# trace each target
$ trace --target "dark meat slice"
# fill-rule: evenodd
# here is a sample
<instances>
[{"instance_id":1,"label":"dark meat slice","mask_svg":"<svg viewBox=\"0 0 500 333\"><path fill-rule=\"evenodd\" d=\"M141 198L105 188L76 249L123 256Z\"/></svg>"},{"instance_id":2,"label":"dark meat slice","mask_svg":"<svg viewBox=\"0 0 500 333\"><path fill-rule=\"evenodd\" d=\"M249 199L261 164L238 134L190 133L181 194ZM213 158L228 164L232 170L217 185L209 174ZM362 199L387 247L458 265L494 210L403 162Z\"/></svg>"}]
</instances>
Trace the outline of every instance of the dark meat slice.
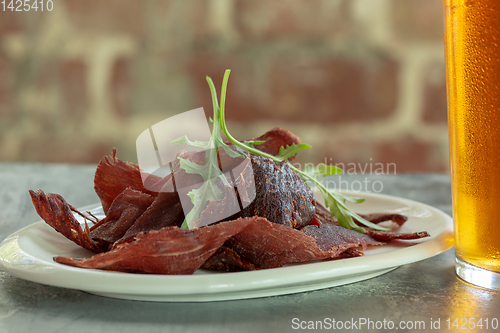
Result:
<instances>
[{"instance_id":1,"label":"dark meat slice","mask_svg":"<svg viewBox=\"0 0 500 333\"><path fill-rule=\"evenodd\" d=\"M117 239L117 244L128 241L141 232L145 232L153 230L159 230L165 227L171 227L175 226L180 227L185 217L184 211L189 212L192 207L190 198L186 196L189 189L198 187L204 179L199 175L186 173L184 169L180 168L180 163L178 158L184 158L198 164L203 162L205 157L204 152L190 153L185 151L181 151L173 163L173 177L170 175L162 181L163 186L159 191L151 205L147 209L134 223L118 241ZM179 186L184 188L182 194L173 190L179 190ZM180 195L184 196L182 204Z\"/></svg>"},{"instance_id":2,"label":"dark meat slice","mask_svg":"<svg viewBox=\"0 0 500 333\"><path fill-rule=\"evenodd\" d=\"M347 250L338 256L336 259L346 259L356 257L364 256L364 252L362 250L354 248L352 248Z\"/></svg>"},{"instance_id":3,"label":"dark meat slice","mask_svg":"<svg viewBox=\"0 0 500 333\"><path fill-rule=\"evenodd\" d=\"M398 226L402 226L408 219L405 215L386 213L373 213L371 214L360 214L358 215L373 223L377 224L382 222L389 221L395 222ZM333 223L337 223L336 217L332 217L329 211L322 205L316 202L316 217L323 223L329 222ZM365 226L358 221L354 220L359 226Z\"/></svg>"},{"instance_id":4,"label":"dark meat slice","mask_svg":"<svg viewBox=\"0 0 500 333\"><path fill-rule=\"evenodd\" d=\"M247 226L256 220L256 218L233 220L197 229L180 229L176 227L168 227L160 230L141 233L137 234L132 241L118 245L109 252L98 254L88 259L78 260L66 257L55 257L54 261L59 263L82 268L89 268L125 272L160 274L192 274L231 236L238 233Z\"/></svg>"},{"instance_id":5,"label":"dark meat slice","mask_svg":"<svg viewBox=\"0 0 500 333\"><path fill-rule=\"evenodd\" d=\"M141 216L137 218L133 224L119 240L117 240L117 243L125 242L129 240L139 233L154 230L159 230L166 227L179 226L181 225L184 218L184 212L177 192L160 192L156 197L153 202L145 211Z\"/></svg>"},{"instance_id":6,"label":"dark meat slice","mask_svg":"<svg viewBox=\"0 0 500 333\"><path fill-rule=\"evenodd\" d=\"M105 214L108 210L115 198L127 188L129 188L155 196L157 192L147 190L143 183L141 176L141 172L138 166L132 163L126 163L116 158L116 149L114 148L111 156L105 156L100 162L97 167L94 179L94 188L101 202ZM148 175L147 181L153 183L160 182L162 178L152 175Z\"/></svg>"},{"instance_id":7,"label":"dark meat slice","mask_svg":"<svg viewBox=\"0 0 500 333\"><path fill-rule=\"evenodd\" d=\"M92 239L107 243L111 246L116 241L125 235L127 231L146 210L152 203L154 199L151 195L128 188L126 189L115 198L108 211L106 217L97 224L90 228L90 235Z\"/></svg>"},{"instance_id":8,"label":"dark meat slice","mask_svg":"<svg viewBox=\"0 0 500 333\"><path fill-rule=\"evenodd\" d=\"M417 239L431 236L427 231L419 232L401 233L394 231L377 231L364 227L366 231L366 235L377 241L384 242L388 242L394 239ZM407 217L399 214L383 213L374 213L370 214L360 214L360 216L371 222L376 224L387 221L391 221L395 223L399 226L402 226L408 219ZM316 218L322 223L321 228L325 224L333 224L338 225L337 219L331 216L328 210L320 204L316 202L317 211ZM361 223L355 220L358 225L363 226Z\"/></svg>"},{"instance_id":9,"label":"dark meat slice","mask_svg":"<svg viewBox=\"0 0 500 333\"><path fill-rule=\"evenodd\" d=\"M379 242L367 235L338 226L332 223L324 223L319 227L312 225L307 226L299 230L309 236L313 237L316 241L318 245L322 250L327 251L331 248L337 246L347 243L352 244L356 244L364 249L369 245L383 245L384 243Z\"/></svg>"},{"instance_id":10,"label":"dark meat slice","mask_svg":"<svg viewBox=\"0 0 500 333\"><path fill-rule=\"evenodd\" d=\"M315 218L319 220L320 224L323 223L328 223L328 222L337 224L338 223L336 217L331 215L330 211L323 206L323 205L316 201L315 200L316 212Z\"/></svg>"},{"instance_id":11,"label":"dark meat slice","mask_svg":"<svg viewBox=\"0 0 500 333\"><path fill-rule=\"evenodd\" d=\"M90 237L88 225L85 222L85 229L82 229L81 225L75 218L72 211L78 213L79 215L83 215L67 203L60 195L52 193L45 194L42 190L38 189L36 192L31 190L29 192L35 208L38 214L43 220L57 231L62 234L67 238L84 248L96 253L102 252L108 250L108 245L105 243L96 242Z\"/></svg>"},{"instance_id":12,"label":"dark meat slice","mask_svg":"<svg viewBox=\"0 0 500 333\"><path fill-rule=\"evenodd\" d=\"M302 179L289 166L286 161L279 163L274 163L271 159L261 156L251 156L252 165L254 173L256 196L255 200L242 211L241 215L246 217L255 216L265 217L272 222L294 228L300 228L309 224L314 217L316 210L314 197L312 191Z\"/></svg>"},{"instance_id":13,"label":"dark meat slice","mask_svg":"<svg viewBox=\"0 0 500 333\"><path fill-rule=\"evenodd\" d=\"M370 230L366 230L366 234L376 240L384 242L388 242L394 239L407 239L405 240L418 239L427 237L431 237L429 233L425 231L421 232L402 233L394 232L378 231Z\"/></svg>"},{"instance_id":14,"label":"dark meat slice","mask_svg":"<svg viewBox=\"0 0 500 333\"><path fill-rule=\"evenodd\" d=\"M293 144L298 144L302 141L295 135L287 130L277 127L276 127L262 135L258 137L250 140L253 141L265 141L265 143L259 145L255 145L255 148L274 156L278 155L279 151L282 146L284 147L289 146ZM290 161L295 159L296 155L292 156L294 157L289 158Z\"/></svg>"},{"instance_id":15,"label":"dark meat slice","mask_svg":"<svg viewBox=\"0 0 500 333\"><path fill-rule=\"evenodd\" d=\"M289 242L293 242L295 247L304 252L310 251L314 258L310 257L300 261L322 259L344 259L363 255L362 250L368 245L383 245L384 243L378 242L366 235L328 223L321 226L321 228L311 225L298 230L288 228L284 231L282 226L269 228L264 238L258 241L262 247L256 255L252 256L251 240L243 245L241 239L245 237L243 233L255 232L255 226L249 226L240 234L232 237L211 257L204 263L203 268L222 271L236 271L261 269L261 267L249 260L248 255L255 261L255 257L268 252L282 258L283 262L287 263L295 262L295 258L279 247L289 248ZM257 230L259 238L262 232L262 228ZM267 264L265 265L280 265L282 262ZM301 231L306 237L300 235ZM332 252L331 256L325 255Z\"/></svg>"},{"instance_id":16,"label":"dark meat slice","mask_svg":"<svg viewBox=\"0 0 500 333\"><path fill-rule=\"evenodd\" d=\"M235 218L229 218L238 216L234 214L237 214L240 210L239 204L233 187L224 186L220 183L223 183L217 179L216 183L222 191L222 198L219 200L213 200L209 201L206 207L200 214L199 218L191 222L190 228L195 227L202 227L206 225L214 223L227 219L231 220Z\"/></svg>"},{"instance_id":17,"label":"dark meat slice","mask_svg":"<svg viewBox=\"0 0 500 333\"><path fill-rule=\"evenodd\" d=\"M405 216L399 214L377 213L373 213L371 214L358 214L362 217L371 222L376 224L387 221L391 221L401 226L406 222L408 218ZM355 221L357 224L362 226L362 224L357 221Z\"/></svg>"},{"instance_id":18,"label":"dark meat slice","mask_svg":"<svg viewBox=\"0 0 500 333\"><path fill-rule=\"evenodd\" d=\"M360 245L357 243L346 243L331 247L328 251L322 250L318 245L315 239L298 230L290 228L280 224L272 223L264 218L258 217L253 223L248 226L241 232L228 239L224 245L233 250L242 258L251 262L256 266L260 268L271 268L280 267L286 264L326 259L334 259L347 250L351 248L356 248Z\"/></svg>"},{"instance_id":19,"label":"dark meat slice","mask_svg":"<svg viewBox=\"0 0 500 333\"><path fill-rule=\"evenodd\" d=\"M201 267L206 269L230 272L242 271L255 270L260 269L251 262L245 259L240 257L234 250L225 246L221 246L210 258L205 261Z\"/></svg>"}]
</instances>

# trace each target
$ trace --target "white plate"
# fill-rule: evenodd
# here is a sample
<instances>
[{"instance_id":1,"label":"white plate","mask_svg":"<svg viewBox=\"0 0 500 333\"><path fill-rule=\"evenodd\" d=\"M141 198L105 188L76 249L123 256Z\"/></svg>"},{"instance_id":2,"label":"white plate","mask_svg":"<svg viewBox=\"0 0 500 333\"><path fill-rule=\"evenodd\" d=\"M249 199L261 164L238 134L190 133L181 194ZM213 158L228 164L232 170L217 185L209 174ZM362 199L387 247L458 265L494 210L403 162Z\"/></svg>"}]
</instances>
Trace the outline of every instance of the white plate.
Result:
<instances>
[{"instance_id":1,"label":"white plate","mask_svg":"<svg viewBox=\"0 0 500 333\"><path fill-rule=\"evenodd\" d=\"M403 265L431 257L447 250L453 246L452 218L433 207L415 201L384 195L368 193L350 193L350 195L361 196L367 200L363 203L352 206L359 213L398 213L408 216L408 221L401 227L401 232L418 231L428 231L432 237L410 241L393 241L388 245L367 250L365 256L333 261L297 264L279 268L245 272L228 273L199 270L192 275L158 275L134 274L77 268L56 263L51 259L55 256L86 257L92 256L90 252L74 244L42 221L33 224L11 235L0 244L0 266L10 273L20 278L48 285L81 290L103 296L125 299L151 301L192 302L254 298L294 293L332 287L364 280L381 275ZM94 205L92 211L95 216L103 213L100 205Z\"/></svg>"}]
</instances>

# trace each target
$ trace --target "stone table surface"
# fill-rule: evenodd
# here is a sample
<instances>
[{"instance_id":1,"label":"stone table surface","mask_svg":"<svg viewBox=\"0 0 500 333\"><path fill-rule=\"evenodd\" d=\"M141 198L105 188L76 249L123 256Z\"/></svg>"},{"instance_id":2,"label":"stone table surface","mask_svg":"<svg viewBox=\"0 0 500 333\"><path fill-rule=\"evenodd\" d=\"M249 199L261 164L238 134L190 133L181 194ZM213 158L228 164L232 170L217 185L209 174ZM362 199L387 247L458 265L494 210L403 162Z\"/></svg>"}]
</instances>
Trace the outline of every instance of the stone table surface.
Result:
<instances>
[{"instance_id":1,"label":"stone table surface","mask_svg":"<svg viewBox=\"0 0 500 333\"><path fill-rule=\"evenodd\" d=\"M451 249L434 257L400 267L386 274L365 281L332 288L295 294L254 299L199 303L162 303L120 300L96 296L80 291L49 286L22 280L0 269L0 332L174 332L290 332L309 325L319 326L318 320L325 324L325 329L332 320L359 324L348 331L390 331L387 326L379 330L375 327L359 326L360 322L379 324L394 322L397 328L402 321L405 325L397 332L438 331L436 320L440 323L440 331L453 331L456 327L448 328L448 322L471 325L469 318L475 323L482 319L483 331L493 331L491 326L500 320L500 293L472 287L460 281L454 273L454 251ZM0 163L0 241L18 230L39 220L28 196L28 190L41 188L46 192L60 193L75 208L97 203L98 199L93 190L93 174L96 166L51 164L16 164ZM427 203L451 215L450 182L447 174L403 174L382 176L370 175L343 176L349 181L380 181L382 193ZM484 328L488 319L489 330Z\"/></svg>"}]
</instances>

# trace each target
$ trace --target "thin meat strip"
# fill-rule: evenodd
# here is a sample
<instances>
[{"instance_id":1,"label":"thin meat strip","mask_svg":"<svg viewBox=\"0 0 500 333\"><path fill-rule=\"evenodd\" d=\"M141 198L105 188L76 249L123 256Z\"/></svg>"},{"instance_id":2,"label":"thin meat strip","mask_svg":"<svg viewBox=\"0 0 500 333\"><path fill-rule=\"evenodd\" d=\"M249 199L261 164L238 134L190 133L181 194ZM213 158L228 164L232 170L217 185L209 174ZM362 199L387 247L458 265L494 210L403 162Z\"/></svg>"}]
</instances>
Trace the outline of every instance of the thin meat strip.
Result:
<instances>
[{"instance_id":1,"label":"thin meat strip","mask_svg":"<svg viewBox=\"0 0 500 333\"><path fill-rule=\"evenodd\" d=\"M259 268L273 268L280 267L286 264L336 258L348 249L360 247L359 243L345 243L332 246L326 251L320 248L314 238L298 230L283 225L270 222L266 218L256 217L256 220L241 232L228 239L224 246L233 250L239 257L249 261Z\"/></svg>"},{"instance_id":2,"label":"thin meat strip","mask_svg":"<svg viewBox=\"0 0 500 333\"><path fill-rule=\"evenodd\" d=\"M98 254L88 259L79 260L66 257L54 257L55 262L76 267L135 273L164 274L192 274L230 237L238 233L258 218L249 218L230 221L195 229L181 229L177 227L167 227L157 231L142 232L136 235L132 241L118 245L108 252Z\"/></svg>"},{"instance_id":3,"label":"thin meat strip","mask_svg":"<svg viewBox=\"0 0 500 333\"><path fill-rule=\"evenodd\" d=\"M33 204L39 216L48 224L60 233L70 240L84 248L96 253L102 252L108 250L108 244L97 242L92 239L90 235L88 226L85 222L85 228L83 229L72 213L73 212L83 215L67 203L60 195L52 193L45 194L42 190L29 191Z\"/></svg>"}]
</instances>

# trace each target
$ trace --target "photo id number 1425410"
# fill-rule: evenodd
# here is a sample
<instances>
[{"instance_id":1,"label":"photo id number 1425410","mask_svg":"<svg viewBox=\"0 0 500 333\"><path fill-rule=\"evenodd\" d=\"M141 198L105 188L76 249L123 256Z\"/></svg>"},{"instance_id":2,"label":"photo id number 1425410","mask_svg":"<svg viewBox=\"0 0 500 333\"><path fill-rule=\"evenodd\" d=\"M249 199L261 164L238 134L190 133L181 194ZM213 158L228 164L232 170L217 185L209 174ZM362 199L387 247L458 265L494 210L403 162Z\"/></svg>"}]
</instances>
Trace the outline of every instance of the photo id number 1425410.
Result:
<instances>
[{"instance_id":1,"label":"photo id number 1425410","mask_svg":"<svg viewBox=\"0 0 500 333\"><path fill-rule=\"evenodd\" d=\"M51 0L2 0L0 3L4 12L7 11L15 12L38 11L53 11L53 1Z\"/></svg>"}]
</instances>

